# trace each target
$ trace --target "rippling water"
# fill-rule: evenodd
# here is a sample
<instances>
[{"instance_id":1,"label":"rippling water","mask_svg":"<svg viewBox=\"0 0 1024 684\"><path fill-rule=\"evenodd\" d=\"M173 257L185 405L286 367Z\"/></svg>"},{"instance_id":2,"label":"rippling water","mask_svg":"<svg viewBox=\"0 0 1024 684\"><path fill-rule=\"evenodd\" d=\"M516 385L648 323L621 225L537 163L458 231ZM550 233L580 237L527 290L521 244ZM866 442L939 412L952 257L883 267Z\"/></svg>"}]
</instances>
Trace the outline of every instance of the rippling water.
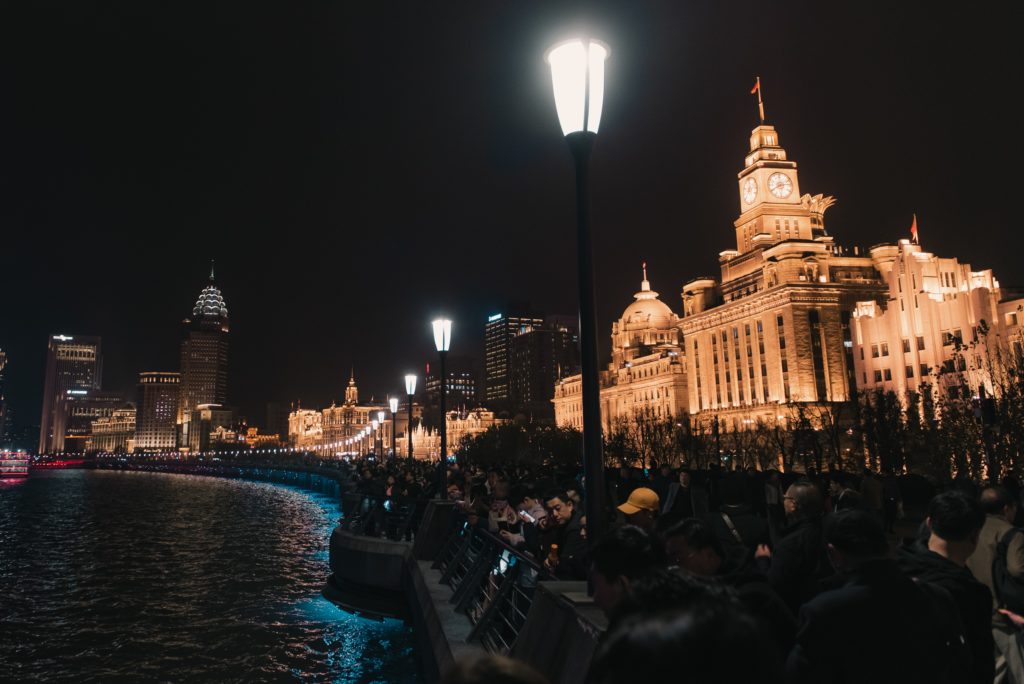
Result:
<instances>
[{"instance_id":1,"label":"rippling water","mask_svg":"<svg viewBox=\"0 0 1024 684\"><path fill-rule=\"evenodd\" d=\"M338 515L336 505L320 495L278 485L194 476L104 471L45 471L19 483L0 482L0 681L309 681L419 682L411 630L398 621L371 621L342 612L319 595L328 574L327 547L330 529Z\"/></svg>"}]
</instances>

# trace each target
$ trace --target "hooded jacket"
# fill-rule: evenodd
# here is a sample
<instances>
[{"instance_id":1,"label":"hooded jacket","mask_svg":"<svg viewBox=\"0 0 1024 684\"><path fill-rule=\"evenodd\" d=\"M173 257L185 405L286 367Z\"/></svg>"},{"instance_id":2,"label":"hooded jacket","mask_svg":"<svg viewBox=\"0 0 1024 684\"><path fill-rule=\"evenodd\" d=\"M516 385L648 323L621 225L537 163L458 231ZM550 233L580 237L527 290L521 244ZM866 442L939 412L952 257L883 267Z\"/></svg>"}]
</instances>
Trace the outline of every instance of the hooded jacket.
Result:
<instances>
[{"instance_id":1,"label":"hooded jacket","mask_svg":"<svg viewBox=\"0 0 1024 684\"><path fill-rule=\"evenodd\" d=\"M979 582L967 567L963 567L932 551L920 543L899 549L898 560L900 569L913 579L940 587L949 593L958 611L971 657L972 682L988 684L993 681L995 670L995 648L992 633L992 599L990 590Z\"/></svg>"}]
</instances>

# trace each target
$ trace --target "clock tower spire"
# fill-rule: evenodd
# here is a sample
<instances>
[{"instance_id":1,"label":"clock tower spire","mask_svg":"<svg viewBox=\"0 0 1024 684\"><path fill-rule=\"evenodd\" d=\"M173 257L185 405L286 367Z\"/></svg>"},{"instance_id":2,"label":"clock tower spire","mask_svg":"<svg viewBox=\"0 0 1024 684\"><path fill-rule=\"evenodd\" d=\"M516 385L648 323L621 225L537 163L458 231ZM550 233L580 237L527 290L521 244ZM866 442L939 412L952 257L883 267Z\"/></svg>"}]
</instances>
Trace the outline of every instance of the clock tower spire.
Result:
<instances>
[{"instance_id":1,"label":"clock tower spire","mask_svg":"<svg viewBox=\"0 0 1024 684\"><path fill-rule=\"evenodd\" d=\"M810 240L814 238L810 217L801 196L796 162L788 159L786 151L781 145L778 133L773 125L762 123L751 131L748 152L744 160L745 166L738 174L738 186L740 198L740 215L735 222L738 252L743 253L753 250L755 241L759 244L772 244L792 239ZM754 89L760 91L759 82Z\"/></svg>"}]
</instances>

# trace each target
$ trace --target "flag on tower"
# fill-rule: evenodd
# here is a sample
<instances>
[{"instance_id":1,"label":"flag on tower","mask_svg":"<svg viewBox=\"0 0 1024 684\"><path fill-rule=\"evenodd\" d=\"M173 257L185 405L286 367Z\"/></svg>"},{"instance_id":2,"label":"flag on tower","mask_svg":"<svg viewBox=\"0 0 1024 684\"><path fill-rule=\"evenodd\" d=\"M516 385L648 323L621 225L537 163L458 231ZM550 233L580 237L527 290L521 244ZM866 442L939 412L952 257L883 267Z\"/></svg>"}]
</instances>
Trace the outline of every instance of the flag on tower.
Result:
<instances>
[{"instance_id":1,"label":"flag on tower","mask_svg":"<svg viewBox=\"0 0 1024 684\"><path fill-rule=\"evenodd\" d=\"M757 94L758 98L758 109L760 118L760 122L763 126L765 120L763 102L762 96L763 94L760 87L760 79L758 75L756 78L755 84L751 91L751 94Z\"/></svg>"},{"instance_id":2,"label":"flag on tower","mask_svg":"<svg viewBox=\"0 0 1024 684\"><path fill-rule=\"evenodd\" d=\"M919 243L918 229L916 217L916 212L913 216L912 224L910 230L913 242L918 245Z\"/></svg>"}]
</instances>

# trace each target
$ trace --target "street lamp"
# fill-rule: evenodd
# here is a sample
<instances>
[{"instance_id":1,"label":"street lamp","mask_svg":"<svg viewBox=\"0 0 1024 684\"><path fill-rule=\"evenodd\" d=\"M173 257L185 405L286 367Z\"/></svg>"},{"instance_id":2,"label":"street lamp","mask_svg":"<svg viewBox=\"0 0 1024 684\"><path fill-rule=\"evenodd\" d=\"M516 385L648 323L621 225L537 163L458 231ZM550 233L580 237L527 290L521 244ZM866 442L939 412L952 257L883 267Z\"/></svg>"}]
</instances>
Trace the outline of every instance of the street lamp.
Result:
<instances>
[{"instance_id":1,"label":"street lamp","mask_svg":"<svg viewBox=\"0 0 1024 684\"><path fill-rule=\"evenodd\" d=\"M399 402L398 397L389 397L388 401L392 419L391 428L391 459L397 459L396 446L396 414L398 410Z\"/></svg>"},{"instance_id":2,"label":"street lamp","mask_svg":"<svg viewBox=\"0 0 1024 684\"><path fill-rule=\"evenodd\" d=\"M368 451L376 451L376 439L378 431L379 422L374 418L371 422L371 429L368 435L368 442L370 445Z\"/></svg>"},{"instance_id":3,"label":"street lamp","mask_svg":"<svg viewBox=\"0 0 1024 684\"><path fill-rule=\"evenodd\" d=\"M441 415L440 434L440 455L438 477L438 499L445 499L447 495L447 465L446 396L447 390L446 367L446 357L449 350L451 338L452 321L444 318L432 321L435 345L440 357L440 411Z\"/></svg>"},{"instance_id":4,"label":"street lamp","mask_svg":"<svg viewBox=\"0 0 1024 684\"><path fill-rule=\"evenodd\" d=\"M413 402L417 379L416 374L407 374L405 377L405 385L408 398L408 415L407 438L407 442L408 460L410 464L413 462L414 456L413 452L412 433L413 407Z\"/></svg>"},{"instance_id":5,"label":"street lamp","mask_svg":"<svg viewBox=\"0 0 1024 684\"><path fill-rule=\"evenodd\" d=\"M594 40L577 39L558 44L548 51L546 59L551 68L555 104L561 127L575 162L577 217L577 246L582 384L583 450L588 538L591 544L606 531L605 485L601 426L593 254L589 222L588 162L601 118L604 89L604 63L610 53L606 45Z\"/></svg>"},{"instance_id":6,"label":"street lamp","mask_svg":"<svg viewBox=\"0 0 1024 684\"><path fill-rule=\"evenodd\" d=\"M378 410L377 415L379 430L377 438L379 442L379 456L383 459L384 447L383 438L385 419L385 410Z\"/></svg>"}]
</instances>

